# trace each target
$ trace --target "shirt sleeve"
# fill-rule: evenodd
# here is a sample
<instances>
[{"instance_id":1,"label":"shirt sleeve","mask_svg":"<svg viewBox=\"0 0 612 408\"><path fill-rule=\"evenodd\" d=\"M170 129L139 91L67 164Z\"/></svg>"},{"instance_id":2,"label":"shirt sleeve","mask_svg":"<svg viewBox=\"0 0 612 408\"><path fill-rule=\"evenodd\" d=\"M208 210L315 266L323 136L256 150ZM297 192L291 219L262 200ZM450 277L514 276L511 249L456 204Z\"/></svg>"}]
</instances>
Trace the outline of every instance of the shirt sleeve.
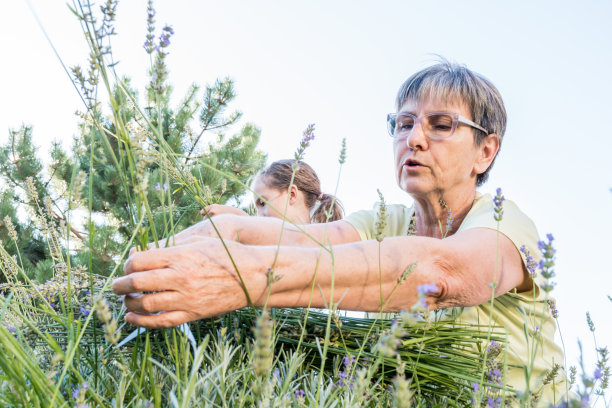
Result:
<instances>
[{"instance_id":1,"label":"shirt sleeve","mask_svg":"<svg viewBox=\"0 0 612 408\"><path fill-rule=\"evenodd\" d=\"M513 201L507 200L503 201L503 215L502 220L498 223L494 218L494 206L492 197L488 194L480 197L466 217L459 230L466 230L472 228L486 228L497 230L513 242L523 261L523 263L526 267L526 251L537 263L541 259L541 255L538 246L539 237L537 229L533 221L525 214L520 209ZM511 292L517 295L533 297L539 297L540 293L540 286L546 281L539 273L534 277L535 285L533 290L528 292L518 293L515 291ZM524 251L520 250L524 245Z\"/></svg>"},{"instance_id":2,"label":"shirt sleeve","mask_svg":"<svg viewBox=\"0 0 612 408\"><path fill-rule=\"evenodd\" d=\"M413 209L400 204L387 205L386 212L386 218L385 227L383 230L383 237L389 237L407 235L408 228L412 215ZM376 238L377 232L376 224L379 217L380 207L380 203L376 203L373 210L363 210L352 213L343 219L350 223L358 232L362 240L372 240Z\"/></svg>"}]
</instances>

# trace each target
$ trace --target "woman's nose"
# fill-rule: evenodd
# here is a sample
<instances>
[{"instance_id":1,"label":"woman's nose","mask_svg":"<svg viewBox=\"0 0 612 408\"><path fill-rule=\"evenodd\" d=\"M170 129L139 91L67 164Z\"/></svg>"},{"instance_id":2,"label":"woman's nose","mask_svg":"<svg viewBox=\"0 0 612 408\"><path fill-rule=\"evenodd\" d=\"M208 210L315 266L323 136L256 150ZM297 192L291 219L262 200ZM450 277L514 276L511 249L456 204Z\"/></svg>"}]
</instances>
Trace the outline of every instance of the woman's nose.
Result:
<instances>
[{"instance_id":1,"label":"woman's nose","mask_svg":"<svg viewBox=\"0 0 612 408\"><path fill-rule=\"evenodd\" d=\"M427 143L427 138L425 134L423 126L421 121L417 121L413 127L411 131L406 138L407 146L413 150L422 150L426 147Z\"/></svg>"}]
</instances>

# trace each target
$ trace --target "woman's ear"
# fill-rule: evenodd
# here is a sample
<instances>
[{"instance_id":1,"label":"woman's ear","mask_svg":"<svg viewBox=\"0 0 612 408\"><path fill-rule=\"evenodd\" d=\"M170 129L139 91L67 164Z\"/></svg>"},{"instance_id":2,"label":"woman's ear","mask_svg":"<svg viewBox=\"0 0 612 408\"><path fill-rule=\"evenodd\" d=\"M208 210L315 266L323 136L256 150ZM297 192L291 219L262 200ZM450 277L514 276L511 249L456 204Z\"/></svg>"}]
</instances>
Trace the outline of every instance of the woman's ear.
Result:
<instances>
[{"instance_id":1,"label":"woman's ear","mask_svg":"<svg viewBox=\"0 0 612 408\"><path fill-rule=\"evenodd\" d=\"M296 185L291 185L291 187L289 191L289 205L295 205L297 202L298 198L298 194L299 190Z\"/></svg>"},{"instance_id":2,"label":"woman's ear","mask_svg":"<svg viewBox=\"0 0 612 408\"><path fill-rule=\"evenodd\" d=\"M500 147L500 143L498 135L494 133L487 135L478 148L479 150L474 166L474 170L476 174L482 174L488 169L495 158L498 151Z\"/></svg>"}]
</instances>

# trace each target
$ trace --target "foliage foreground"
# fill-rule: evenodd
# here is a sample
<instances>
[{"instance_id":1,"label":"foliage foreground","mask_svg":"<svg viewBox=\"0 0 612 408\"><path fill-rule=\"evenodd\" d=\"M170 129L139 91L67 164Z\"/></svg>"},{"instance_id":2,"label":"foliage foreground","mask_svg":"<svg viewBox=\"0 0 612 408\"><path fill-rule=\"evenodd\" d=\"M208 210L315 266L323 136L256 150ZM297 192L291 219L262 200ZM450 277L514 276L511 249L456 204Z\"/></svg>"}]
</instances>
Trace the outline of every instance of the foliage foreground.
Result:
<instances>
[{"instance_id":1,"label":"foliage foreground","mask_svg":"<svg viewBox=\"0 0 612 408\"><path fill-rule=\"evenodd\" d=\"M176 107L171 106L165 61L174 29L166 25L157 36L152 2L147 8L147 33L144 48L150 57L149 80L142 103L128 80L117 75L111 47L117 3L111 0L98 7L77 1L70 8L81 23L90 52L88 68L73 67L72 76L86 109L79 114L80 132L68 154L55 142L47 166L38 158L29 126L10 132L8 144L0 147L0 176L4 182L0 197L0 266L2 270L0 325L0 407L162 407L219 406L224 407L379 406L500 406L506 403L498 398L505 386L496 380L505 367L501 357L506 346L503 328L463 326L437 312L428 312L422 303L390 319L355 317L339 311L333 303L326 312L312 309L247 309L165 330L137 329L121 324L125 309L109 288L132 246L144 250L149 245L165 245L173 234L198 221L199 210L209 203L240 202L251 178L263 165L267 156L257 149L260 130L248 123L230 138L224 134L237 125L242 113L227 109L235 94L231 79L220 79L202 90L195 84ZM591 376L582 368L579 406L597 397L608 406L604 392L608 384L607 348L601 347L596 370ZM295 156L300 160L314 135L309 125ZM570 369L571 385L576 381L576 369ZM344 144L339 159L341 166L346 157ZM527 395L522 401L524 406L531 406Z\"/></svg>"}]
</instances>

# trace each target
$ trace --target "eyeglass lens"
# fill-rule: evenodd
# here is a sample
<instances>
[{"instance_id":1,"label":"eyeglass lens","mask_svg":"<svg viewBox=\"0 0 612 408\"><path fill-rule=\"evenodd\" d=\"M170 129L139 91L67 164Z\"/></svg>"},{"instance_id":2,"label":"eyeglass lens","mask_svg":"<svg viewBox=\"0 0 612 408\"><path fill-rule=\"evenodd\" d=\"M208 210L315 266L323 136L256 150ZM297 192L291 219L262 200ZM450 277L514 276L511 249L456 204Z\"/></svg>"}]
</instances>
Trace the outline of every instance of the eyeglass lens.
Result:
<instances>
[{"instance_id":1,"label":"eyeglass lens","mask_svg":"<svg viewBox=\"0 0 612 408\"><path fill-rule=\"evenodd\" d=\"M421 117L421 125L426 136L433 138L444 138L449 137L452 135L454 128L453 124L454 118L448 114L433 114ZM395 124L391 123L394 137L403 137L408 136L413 129L415 125L416 118L411 115L398 114L395 119Z\"/></svg>"}]
</instances>

